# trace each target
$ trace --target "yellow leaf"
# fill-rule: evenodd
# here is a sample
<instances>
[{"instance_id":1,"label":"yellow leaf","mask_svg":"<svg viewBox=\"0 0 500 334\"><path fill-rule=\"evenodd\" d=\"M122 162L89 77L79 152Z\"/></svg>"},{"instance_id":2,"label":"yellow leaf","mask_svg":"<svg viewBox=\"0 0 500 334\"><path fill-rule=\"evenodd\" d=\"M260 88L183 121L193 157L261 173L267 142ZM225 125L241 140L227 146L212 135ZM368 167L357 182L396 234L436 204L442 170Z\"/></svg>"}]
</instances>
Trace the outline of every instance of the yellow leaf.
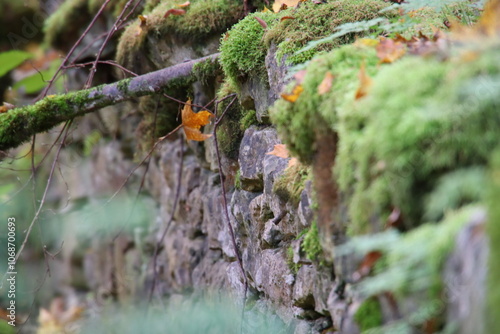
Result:
<instances>
[{"instance_id":1,"label":"yellow leaf","mask_svg":"<svg viewBox=\"0 0 500 334\"><path fill-rule=\"evenodd\" d=\"M376 48L377 52L377 56L380 60L380 63L391 63L400 58L406 53L406 46L402 42L391 39L382 38L380 42Z\"/></svg>"},{"instance_id":2,"label":"yellow leaf","mask_svg":"<svg viewBox=\"0 0 500 334\"><path fill-rule=\"evenodd\" d=\"M261 12L270 12L270 11L265 5L264 8Z\"/></svg>"},{"instance_id":3,"label":"yellow leaf","mask_svg":"<svg viewBox=\"0 0 500 334\"><path fill-rule=\"evenodd\" d=\"M301 84L295 86L292 92L292 94L281 94L281 97L287 101L293 103L295 103L298 98L303 91L303 88Z\"/></svg>"},{"instance_id":4,"label":"yellow leaf","mask_svg":"<svg viewBox=\"0 0 500 334\"><path fill-rule=\"evenodd\" d=\"M360 81L360 85L357 90L355 94L355 100L359 99L363 97L367 94L369 89L372 84L372 79L366 74L364 61L363 62L360 69L358 76Z\"/></svg>"},{"instance_id":5,"label":"yellow leaf","mask_svg":"<svg viewBox=\"0 0 500 334\"><path fill-rule=\"evenodd\" d=\"M201 111L197 113L194 113L191 106L191 101L189 98L182 111L182 122L183 126L187 139L192 140L199 141L203 141L212 136L209 134L202 134L200 130L201 126L207 125L210 121L210 117L211 118L215 116L213 114L206 110Z\"/></svg>"},{"instance_id":6,"label":"yellow leaf","mask_svg":"<svg viewBox=\"0 0 500 334\"><path fill-rule=\"evenodd\" d=\"M331 89L333 80L334 79L334 75L329 72L326 72L324 78L318 87L318 94L321 95L325 94L326 93Z\"/></svg>"},{"instance_id":7,"label":"yellow leaf","mask_svg":"<svg viewBox=\"0 0 500 334\"><path fill-rule=\"evenodd\" d=\"M366 46L373 47L377 46L379 44L379 40L375 39L367 38L364 38L356 40L355 44L358 45L362 45Z\"/></svg>"},{"instance_id":8,"label":"yellow leaf","mask_svg":"<svg viewBox=\"0 0 500 334\"><path fill-rule=\"evenodd\" d=\"M275 0L275 1L272 7L274 12L278 12L289 7L296 7L300 1L301 0Z\"/></svg>"},{"instance_id":9,"label":"yellow leaf","mask_svg":"<svg viewBox=\"0 0 500 334\"><path fill-rule=\"evenodd\" d=\"M184 8L190 6L190 1L187 1L182 4L177 5L177 7Z\"/></svg>"}]
</instances>

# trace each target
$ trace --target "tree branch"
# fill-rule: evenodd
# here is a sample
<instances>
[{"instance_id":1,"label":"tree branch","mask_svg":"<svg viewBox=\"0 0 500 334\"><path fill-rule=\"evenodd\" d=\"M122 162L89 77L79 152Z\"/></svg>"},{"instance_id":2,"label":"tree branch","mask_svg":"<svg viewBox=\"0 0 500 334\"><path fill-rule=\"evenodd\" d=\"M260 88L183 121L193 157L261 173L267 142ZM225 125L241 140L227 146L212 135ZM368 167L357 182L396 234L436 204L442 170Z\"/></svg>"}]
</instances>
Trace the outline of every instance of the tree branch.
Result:
<instances>
[{"instance_id":1,"label":"tree branch","mask_svg":"<svg viewBox=\"0 0 500 334\"><path fill-rule=\"evenodd\" d=\"M15 147L28 140L32 135L49 130L60 123L91 112L106 106L111 105L136 97L154 94L169 86L174 80L185 79L193 76L193 66L198 63L218 60L219 53L179 64L140 76L120 81L62 95L54 95L48 96L33 105L12 109L5 113L0 114L0 150L4 151Z\"/></svg>"}]
</instances>

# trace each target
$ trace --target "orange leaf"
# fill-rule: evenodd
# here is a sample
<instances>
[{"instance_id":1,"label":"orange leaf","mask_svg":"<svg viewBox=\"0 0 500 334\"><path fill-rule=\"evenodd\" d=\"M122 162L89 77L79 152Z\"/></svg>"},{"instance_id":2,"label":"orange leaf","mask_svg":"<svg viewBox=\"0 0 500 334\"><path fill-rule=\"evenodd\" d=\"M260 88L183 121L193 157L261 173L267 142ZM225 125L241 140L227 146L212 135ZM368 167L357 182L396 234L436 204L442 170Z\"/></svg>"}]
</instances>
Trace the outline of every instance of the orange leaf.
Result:
<instances>
[{"instance_id":1,"label":"orange leaf","mask_svg":"<svg viewBox=\"0 0 500 334\"><path fill-rule=\"evenodd\" d=\"M329 72L326 72L324 78L318 87L318 94L321 95L325 94L326 93L331 89L333 80L334 79L334 75Z\"/></svg>"},{"instance_id":2,"label":"orange leaf","mask_svg":"<svg viewBox=\"0 0 500 334\"><path fill-rule=\"evenodd\" d=\"M401 42L390 39L382 39L376 48L378 58L380 59L380 63L391 63L400 58L406 53L406 49L405 45Z\"/></svg>"},{"instance_id":3,"label":"orange leaf","mask_svg":"<svg viewBox=\"0 0 500 334\"><path fill-rule=\"evenodd\" d=\"M285 159L289 158L289 154L288 149L287 149L285 144L276 144L275 146L274 144L274 149L266 154L267 155L273 155L281 158L285 158Z\"/></svg>"},{"instance_id":4,"label":"orange leaf","mask_svg":"<svg viewBox=\"0 0 500 334\"><path fill-rule=\"evenodd\" d=\"M366 254L357 271L353 273L353 280L356 281L368 275L377 261L382 257L382 253L379 251L372 251Z\"/></svg>"},{"instance_id":5,"label":"orange leaf","mask_svg":"<svg viewBox=\"0 0 500 334\"><path fill-rule=\"evenodd\" d=\"M286 20L289 19L296 19L294 17L290 16L285 16L281 18L280 21Z\"/></svg>"},{"instance_id":6,"label":"orange leaf","mask_svg":"<svg viewBox=\"0 0 500 334\"><path fill-rule=\"evenodd\" d=\"M359 99L363 97L367 94L369 89L372 84L372 79L366 74L364 61L363 62L360 69L358 76L360 81L360 85L357 90L355 94L355 100Z\"/></svg>"},{"instance_id":7,"label":"orange leaf","mask_svg":"<svg viewBox=\"0 0 500 334\"><path fill-rule=\"evenodd\" d=\"M254 18L258 21L261 26L265 29L267 28L267 23L263 20L260 18L256 16Z\"/></svg>"},{"instance_id":8,"label":"orange leaf","mask_svg":"<svg viewBox=\"0 0 500 334\"><path fill-rule=\"evenodd\" d=\"M292 94L281 94L281 97L287 101L293 103L295 103L298 98L303 91L303 89L302 85L299 84L295 86L292 92Z\"/></svg>"},{"instance_id":9,"label":"orange leaf","mask_svg":"<svg viewBox=\"0 0 500 334\"><path fill-rule=\"evenodd\" d=\"M147 23L147 16L139 15L138 16L138 17L140 21L140 27L143 28Z\"/></svg>"},{"instance_id":10,"label":"orange leaf","mask_svg":"<svg viewBox=\"0 0 500 334\"><path fill-rule=\"evenodd\" d=\"M182 122L183 126L187 139L192 140L199 141L203 141L212 136L209 134L202 134L200 131L201 126L207 125L210 121L210 118L215 116L208 111L204 110L197 113L194 113L191 106L191 100L189 99L186 103L182 111Z\"/></svg>"},{"instance_id":11,"label":"orange leaf","mask_svg":"<svg viewBox=\"0 0 500 334\"><path fill-rule=\"evenodd\" d=\"M170 9L165 13L164 18L166 18L171 15L182 15L186 13L186 11L182 9Z\"/></svg>"},{"instance_id":12,"label":"orange leaf","mask_svg":"<svg viewBox=\"0 0 500 334\"><path fill-rule=\"evenodd\" d=\"M190 1L187 1L182 4L177 5L177 7L183 8L186 7L190 6Z\"/></svg>"},{"instance_id":13,"label":"orange leaf","mask_svg":"<svg viewBox=\"0 0 500 334\"><path fill-rule=\"evenodd\" d=\"M289 161L287 167L288 168L289 168L298 164L299 162L297 158L296 157L292 157Z\"/></svg>"}]
</instances>

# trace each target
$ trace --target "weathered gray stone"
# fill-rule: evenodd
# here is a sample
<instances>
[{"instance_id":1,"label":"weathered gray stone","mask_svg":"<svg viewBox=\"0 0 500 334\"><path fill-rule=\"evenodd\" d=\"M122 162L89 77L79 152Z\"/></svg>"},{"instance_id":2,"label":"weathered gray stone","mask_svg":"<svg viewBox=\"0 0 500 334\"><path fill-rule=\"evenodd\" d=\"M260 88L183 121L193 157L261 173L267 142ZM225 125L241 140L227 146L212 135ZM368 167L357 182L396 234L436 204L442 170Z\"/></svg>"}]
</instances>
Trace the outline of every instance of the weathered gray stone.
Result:
<instances>
[{"instance_id":1,"label":"weathered gray stone","mask_svg":"<svg viewBox=\"0 0 500 334\"><path fill-rule=\"evenodd\" d=\"M280 142L277 136L276 130L272 128L268 128L260 130L253 126L246 130L240 146L240 151L238 160L240 167L240 178L243 191L244 190L255 192L262 192L264 188L263 176L264 168L263 160L273 158L265 154L273 150L274 146Z\"/></svg>"},{"instance_id":2,"label":"weathered gray stone","mask_svg":"<svg viewBox=\"0 0 500 334\"><path fill-rule=\"evenodd\" d=\"M265 60L265 64L268 76L269 84L270 88L269 89L268 101L270 105L274 103L280 96L283 89L286 84L291 79L287 79L288 71L289 66L285 64L287 56L285 55L279 63L276 57L277 47L275 43L271 43Z\"/></svg>"},{"instance_id":3,"label":"weathered gray stone","mask_svg":"<svg viewBox=\"0 0 500 334\"><path fill-rule=\"evenodd\" d=\"M242 83L240 83L240 95L239 93L240 103L247 109L254 109L256 112L256 117L258 121L262 123L268 122L269 115L268 113L268 109L270 105L269 100L269 95L268 93L269 89L267 81L255 76L251 76L249 79Z\"/></svg>"}]
</instances>

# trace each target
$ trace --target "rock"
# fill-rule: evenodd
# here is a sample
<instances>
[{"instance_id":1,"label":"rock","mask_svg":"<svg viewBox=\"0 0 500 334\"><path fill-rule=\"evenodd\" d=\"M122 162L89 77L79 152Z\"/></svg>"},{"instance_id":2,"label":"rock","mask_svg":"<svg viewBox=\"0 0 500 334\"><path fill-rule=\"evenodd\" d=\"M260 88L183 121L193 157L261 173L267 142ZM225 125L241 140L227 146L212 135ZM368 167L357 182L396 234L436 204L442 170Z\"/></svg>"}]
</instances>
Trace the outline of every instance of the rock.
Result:
<instances>
[{"instance_id":1,"label":"rock","mask_svg":"<svg viewBox=\"0 0 500 334\"><path fill-rule=\"evenodd\" d=\"M240 167L240 177L242 189L253 192L262 192L264 188L263 176L264 170L264 160L267 159L280 159L279 158L265 154L273 150L274 146L280 142L277 136L276 130L272 128L267 128L260 130L253 126L246 130L240 146L240 152L238 160Z\"/></svg>"},{"instance_id":2,"label":"rock","mask_svg":"<svg viewBox=\"0 0 500 334\"><path fill-rule=\"evenodd\" d=\"M250 76L248 80L240 83L240 91L239 96L240 102L245 109L254 109L256 112L256 116L257 120L261 123L267 123L269 118L268 109L270 105L268 93L269 89L267 81L263 80L258 77Z\"/></svg>"},{"instance_id":3,"label":"rock","mask_svg":"<svg viewBox=\"0 0 500 334\"><path fill-rule=\"evenodd\" d=\"M311 223L314 218L314 214L311 208L312 182L308 180L305 185L305 189L302 191L298 208L297 213L301 227L305 228L310 226Z\"/></svg>"},{"instance_id":4,"label":"rock","mask_svg":"<svg viewBox=\"0 0 500 334\"><path fill-rule=\"evenodd\" d=\"M456 333L460 334L473 333L486 333L485 328L485 320L483 317L485 313L486 288L488 261L488 241L484 229L484 225L486 221L486 212L482 211L475 216L471 222L460 231L457 237L455 249L449 257L446 263L444 271L444 279L447 304L447 323L455 323L457 329Z\"/></svg>"},{"instance_id":5,"label":"rock","mask_svg":"<svg viewBox=\"0 0 500 334\"><path fill-rule=\"evenodd\" d=\"M285 64L287 56L284 56L278 64L276 57L277 47L275 43L271 43L267 54L265 60L265 64L268 76L269 82L269 90L268 101L271 106L278 98L279 98L284 87L291 79L287 79L288 71L289 66Z\"/></svg>"}]
</instances>

